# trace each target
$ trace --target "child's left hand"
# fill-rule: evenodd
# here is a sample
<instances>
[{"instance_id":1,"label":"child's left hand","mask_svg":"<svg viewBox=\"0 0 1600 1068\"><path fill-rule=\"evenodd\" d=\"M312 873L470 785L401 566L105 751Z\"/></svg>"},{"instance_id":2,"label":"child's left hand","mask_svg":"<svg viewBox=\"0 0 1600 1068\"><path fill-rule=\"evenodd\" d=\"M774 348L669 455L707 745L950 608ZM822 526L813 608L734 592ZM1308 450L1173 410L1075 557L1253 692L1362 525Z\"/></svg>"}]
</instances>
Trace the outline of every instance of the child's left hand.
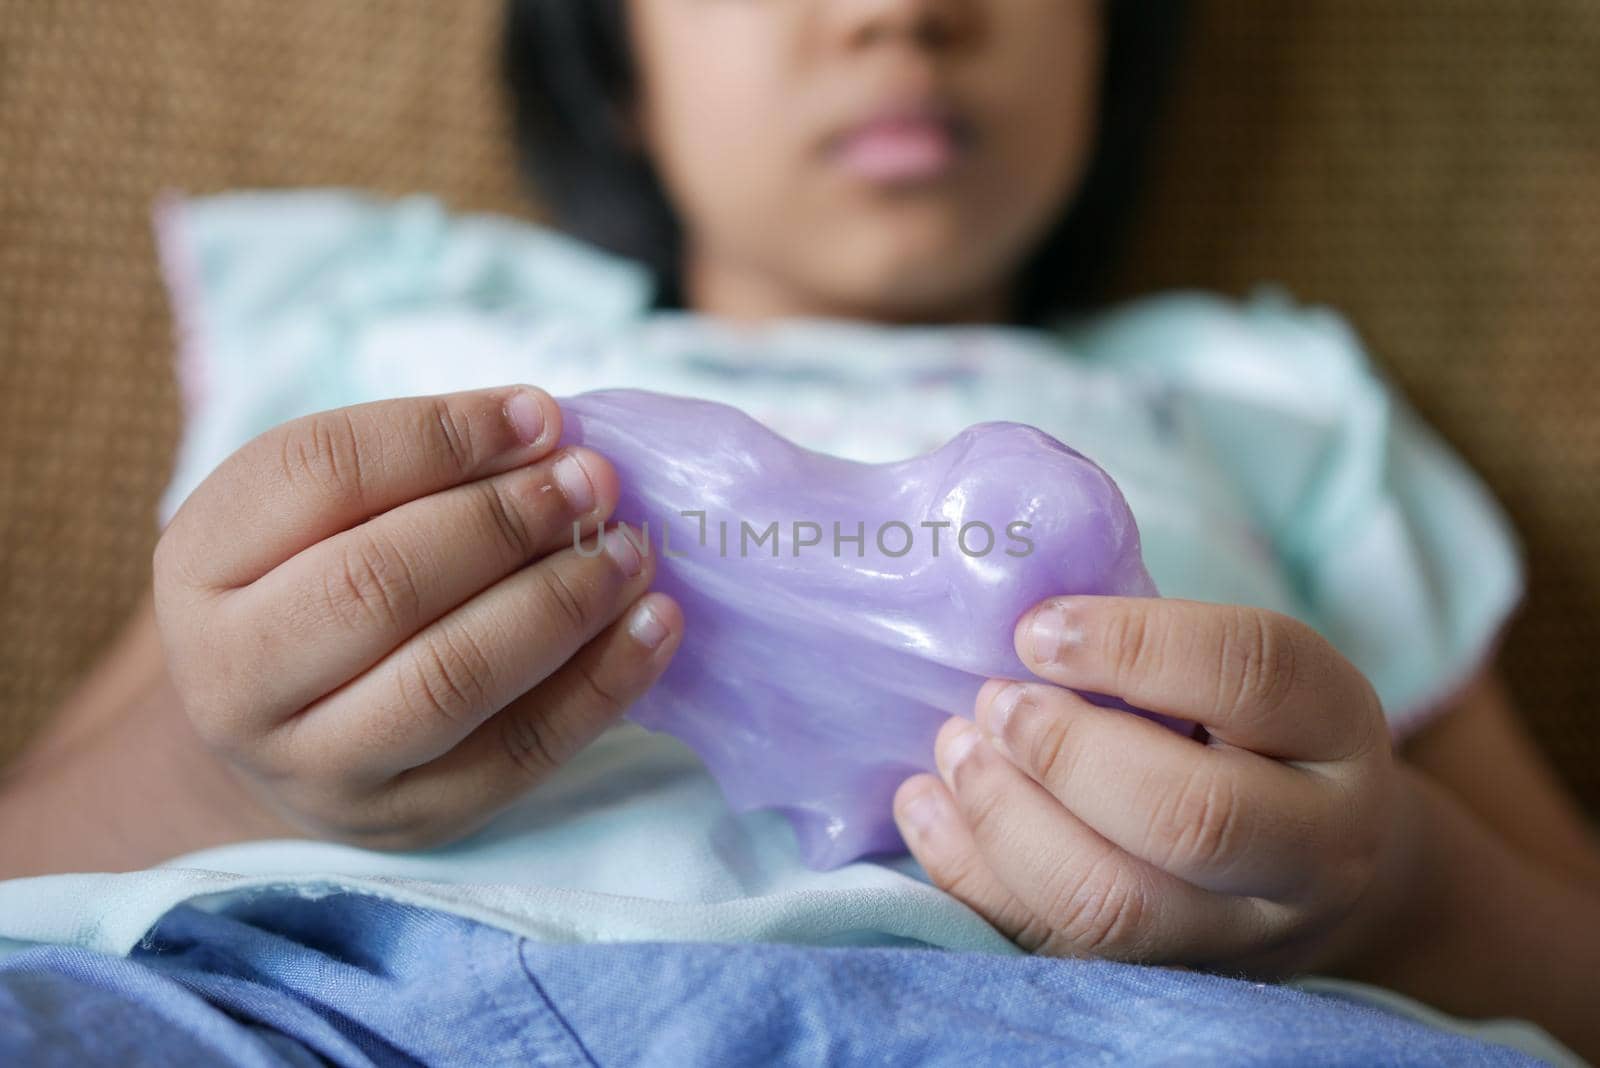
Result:
<instances>
[{"instance_id":1,"label":"child's left hand","mask_svg":"<svg viewBox=\"0 0 1600 1068\"><path fill-rule=\"evenodd\" d=\"M1044 682L989 681L977 696L976 726L957 716L943 726L935 743L940 776L914 775L896 792L894 812L912 852L934 880L1032 953L1200 966L1266 976L1325 966L1361 941L1383 907L1380 876L1398 849L1400 779L1379 699L1363 675L1312 628L1275 612L1173 599L1066 597L1044 601L1020 620L1015 635L1017 654ZM1128 712L1099 707L1064 688L1117 695L1135 706L1197 721L1211 733L1203 744Z\"/></svg>"}]
</instances>

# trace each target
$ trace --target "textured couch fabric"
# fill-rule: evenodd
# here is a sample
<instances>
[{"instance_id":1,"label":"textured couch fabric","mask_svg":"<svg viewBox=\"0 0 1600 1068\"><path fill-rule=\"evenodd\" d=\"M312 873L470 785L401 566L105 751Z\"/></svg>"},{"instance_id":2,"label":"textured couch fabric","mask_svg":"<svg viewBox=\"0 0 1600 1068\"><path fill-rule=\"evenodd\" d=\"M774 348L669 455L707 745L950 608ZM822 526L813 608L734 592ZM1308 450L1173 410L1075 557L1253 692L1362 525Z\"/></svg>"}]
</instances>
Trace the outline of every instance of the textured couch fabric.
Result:
<instances>
[{"instance_id":1,"label":"textured couch fabric","mask_svg":"<svg viewBox=\"0 0 1600 1068\"><path fill-rule=\"evenodd\" d=\"M1600 6L1590 1L1388 0L1201 0L1192 44L1121 289L1196 285L1237 293L1265 280L1345 312L1412 400L1486 478L1507 505L1530 551L1531 598L1505 639L1506 673L1536 735L1594 812L1600 813L1600 678L1590 665L1600 634L1600 250ZM156 269L147 211L162 187L204 192L247 186L347 185L392 192L435 191L456 208L533 214L514 172L494 66L498 1L396 0L287 5L262 0L0 0L0 762L16 750L102 652L147 583L154 508L179 430L170 319Z\"/></svg>"}]
</instances>

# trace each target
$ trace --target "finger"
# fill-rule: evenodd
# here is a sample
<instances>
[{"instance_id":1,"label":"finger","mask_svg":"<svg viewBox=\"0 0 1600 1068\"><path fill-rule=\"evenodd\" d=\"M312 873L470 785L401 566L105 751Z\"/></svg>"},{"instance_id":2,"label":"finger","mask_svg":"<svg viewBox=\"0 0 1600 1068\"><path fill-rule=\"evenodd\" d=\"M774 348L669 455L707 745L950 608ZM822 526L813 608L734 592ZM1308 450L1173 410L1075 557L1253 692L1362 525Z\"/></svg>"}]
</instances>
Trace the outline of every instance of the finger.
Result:
<instances>
[{"instance_id":1,"label":"finger","mask_svg":"<svg viewBox=\"0 0 1600 1068\"><path fill-rule=\"evenodd\" d=\"M1076 596L1047 599L1023 617L1015 632L1015 647L1024 664L1042 679L1074 690L1113 694L1136 706L1202 723L1214 738L1270 757L1313 761L1344 761L1388 742L1382 710L1370 683L1313 629L1288 616L1259 609L1166 598Z\"/></svg>"},{"instance_id":2,"label":"finger","mask_svg":"<svg viewBox=\"0 0 1600 1068\"><path fill-rule=\"evenodd\" d=\"M282 758L297 766L333 764L332 772L354 782L384 780L447 753L492 715L549 677L645 592L652 577L654 557L639 530L622 526L606 531L603 551L590 556L595 542L563 550L517 572L430 625L368 671L283 724L263 742L267 759Z\"/></svg>"},{"instance_id":3,"label":"finger","mask_svg":"<svg viewBox=\"0 0 1600 1068\"><path fill-rule=\"evenodd\" d=\"M1266 934L1266 916L1254 898L1219 895L1192 885L1124 851L1095 832L994 750L972 723L954 716L941 730L935 745L939 770L981 854L997 878L1045 924L1050 933L1039 951L1056 955L1090 955L1122 960L1197 963L1231 958L1260 944Z\"/></svg>"},{"instance_id":4,"label":"finger","mask_svg":"<svg viewBox=\"0 0 1600 1068\"><path fill-rule=\"evenodd\" d=\"M961 900L1023 949L1036 953L1049 940L1050 932L1040 919L996 877L976 845L947 787L936 775L920 774L909 777L897 790L893 802L894 816L909 850L937 886Z\"/></svg>"},{"instance_id":5,"label":"finger","mask_svg":"<svg viewBox=\"0 0 1600 1068\"><path fill-rule=\"evenodd\" d=\"M976 720L995 749L1093 830L1119 848L1190 883L1219 893L1257 895L1282 900L1300 893L1345 852L1353 849L1362 814L1352 811L1339 783L1233 746L1209 746L1178 735L1142 717L1100 707L1069 691L1046 684L991 680L978 692Z\"/></svg>"},{"instance_id":6,"label":"finger","mask_svg":"<svg viewBox=\"0 0 1600 1068\"><path fill-rule=\"evenodd\" d=\"M264 432L229 457L179 508L158 551L158 563L200 590L224 590L246 585L305 548L405 502L520 465L549 453L561 435L561 413L550 395L532 387L514 386L443 395L378 401L305 416Z\"/></svg>"},{"instance_id":7,"label":"finger","mask_svg":"<svg viewBox=\"0 0 1600 1068\"><path fill-rule=\"evenodd\" d=\"M623 617L600 634L552 676L487 721L458 746L439 759L403 773L395 782L398 810L412 819L439 820L457 828L474 826L522 796L597 737L652 686L670 662L682 638L684 623L679 605L662 593L649 593L633 604Z\"/></svg>"},{"instance_id":8,"label":"finger","mask_svg":"<svg viewBox=\"0 0 1600 1068\"><path fill-rule=\"evenodd\" d=\"M564 449L536 463L416 499L308 548L220 603L215 627L253 640L230 643L250 650L249 670L259 681L251 713L260 724L283 719L367 669L429 623L530 562L589 537L615 506L619 490L615 472L604 458L588 449Z\"/></svg>"}]
</instances>

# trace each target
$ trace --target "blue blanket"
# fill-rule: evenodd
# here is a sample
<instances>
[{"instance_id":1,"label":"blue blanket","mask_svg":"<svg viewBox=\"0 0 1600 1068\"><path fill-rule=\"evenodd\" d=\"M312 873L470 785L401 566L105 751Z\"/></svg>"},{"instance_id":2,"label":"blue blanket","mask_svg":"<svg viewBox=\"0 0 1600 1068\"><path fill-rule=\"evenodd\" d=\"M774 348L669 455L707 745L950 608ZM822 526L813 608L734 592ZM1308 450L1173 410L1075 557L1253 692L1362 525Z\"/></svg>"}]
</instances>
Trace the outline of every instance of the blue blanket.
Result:
<instances>
[{"instance_id":1,"label":"blue blanket","mask_svg":"<svg viewBox=\"0 0 1600 1068\"><path fill-rule=\"evenodd\" d=\"M211 912L185 905L172 910L126 958L70 947L39 947L0 961L0 1063L38 1065L544 1065L990 1064L1499 1065L1538 1063L1521 1054L1341 998L1207 974L1121 964L903 948L834 948L734 943L541 943L440 911L345 892L317 899L270 891Z\"/></svg>"}]
</instances>

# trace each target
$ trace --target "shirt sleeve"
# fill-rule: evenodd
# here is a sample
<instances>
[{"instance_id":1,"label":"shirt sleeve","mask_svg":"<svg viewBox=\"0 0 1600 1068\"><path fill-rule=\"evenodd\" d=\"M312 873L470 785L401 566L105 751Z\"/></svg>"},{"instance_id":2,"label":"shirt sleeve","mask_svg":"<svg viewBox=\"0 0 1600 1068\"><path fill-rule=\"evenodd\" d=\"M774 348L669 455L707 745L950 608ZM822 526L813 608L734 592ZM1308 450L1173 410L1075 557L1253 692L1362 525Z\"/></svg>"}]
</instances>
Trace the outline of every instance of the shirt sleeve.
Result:
<instances>
[{"instance_id":1,"label":"shirt sleeve","mask_svg":"<svg viewBox=\"0 0 1600 1068\"><path fill-rule=\"evenodd\" d=\"M1397 392L1384 392L1378 439L1371 448L1336 457L1329 482L1318 488L1329 512L1325 525L1293 532L1284 549L1300 554L1309 594L1329 621L1330 630L1357 663L1370 663L1391 686L1390 715L1397 733L1412 734L1492 660L1506 625L1525 593L1523 550L1512 525L1488 489Z\"/></svg>"},{"instance_id":2,"label":"shirt sleeve","mask_svg":"<svg viewBox=\"0 0 1600 1068\"><path fill-rule=\"evenodd\" d=\"M542 322L570 319L597 323L637 315L650 304L652 283L647 270L539 226L509 218L451 213L433 197L417 196L389 199L345 189L234 192L194 198L169 191L155 208L157 245L178 331L177 375L183 400L184 424L176 467L158 508L163 527L186 497L219 463L249 439L287 419L368 398L350 385L350 366L364 338L398 317L439 309L484 312Z\"/></svg>"},{"instance_id":3,"label":"shirt sleeve","mask_svg":"<svg viewBox=\"0 0 1600 1068\"><path fill-rule=\"evenodd\" d=\"M1155 299L1131 318L1104 328L1094 347L1102 358L1145 367L1173 384L1199 420L1204 440L1233 480L1292 587L1304 621L1315 627L1365 674L1380 696L1394 734L1408 736L1437 713L1489 662L1525 591L1524 550L1515 529L1491 491L1373 363L1350 325L1329 310L1300 307L1269 290L1242 304L1192 294Z\"/></svg>"}]
</instances>

